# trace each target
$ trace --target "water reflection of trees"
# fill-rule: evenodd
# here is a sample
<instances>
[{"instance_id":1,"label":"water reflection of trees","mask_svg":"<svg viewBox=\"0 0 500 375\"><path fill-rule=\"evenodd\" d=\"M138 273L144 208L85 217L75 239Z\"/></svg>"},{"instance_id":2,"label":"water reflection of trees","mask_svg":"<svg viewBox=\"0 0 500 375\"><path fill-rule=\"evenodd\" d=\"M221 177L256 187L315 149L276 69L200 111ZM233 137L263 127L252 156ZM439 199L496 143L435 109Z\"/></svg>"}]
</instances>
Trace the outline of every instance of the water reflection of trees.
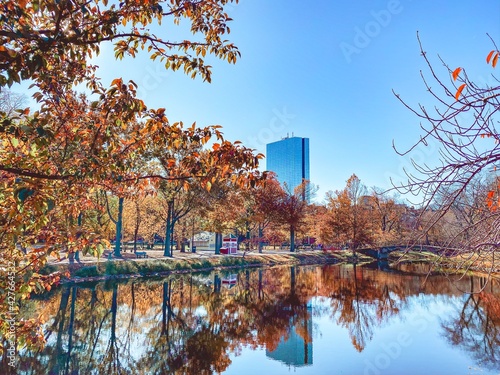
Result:
<instances>
[{"instance_id":1,"label":"water reflection of trees","mask_svg":"<svg viewBox=\"0 0 500 375\"><path fill-rule=\"evenodd\" d=\"M182 275L159 280L135 280L125 283L106 283L87 288L76 286L66 287L43 303L32 301L30 308L48 317L45 327L47 346L41 353L21 353L20 374L166 374L185 373L208 374L223 372L231 363L231 353L239 353L246 346L274 351L282 339L286 340L293 331L300 336L306 345L312 342L311 315L331 314L331 319L347 329L355 348L360 352L372 338L375 328L384 324L406 308L408 297L422 292L422 278L414 275L404 276L393 273L382 273L359 267L326 266L322 267L281 267L264 270L244 270L234 279L222 273L209 275ZM465 300L462 310L445 327L451 342L471 349L480 343L480 349L475 349L479 362L498 361L499 300L486 290ZM449 295L458 292L443 279L434 278L424 286L428 293ZM310 309L310 303L314 296L321 296L330 302L331 309Z\"/></svg>"},{"instance_id":2,"label":"water reflection of trees","mask_svg":"<svg viewBox=\"0 0 500 375\"><path fill-rule=\"evenodd\" d=\"M494 289L495 283L485 284L485 279L478 279L470 278L470 285L469 294L464 295L460 303L455 311L455 315L444 320L442 324L444 335L452 345L461 347L473 356L477 364L490 369L500 369L500 297L497 289L496 294Z\"/></svg>"},{"instance_id":3,"label":"water reflection of trees","mask_svg":"<svg viewBox=\"0 0 500 375\"><path fill-rule=\"evenodd\" d=\"M347 328L353 345L358 351L362 351L368 341L372 340L373 328L381 325L391 317L399 313L406 301L406 294L402 284L393 282L395 276L390 274L376 274L369 270L359 267L352 267L334 268L332 273L324 273L327 285L332 285L336 279L336 286L331 293L331 310L332 318L340 325ZM373 275L378 275L375 280Z\"/></svg>"}]
</instances>

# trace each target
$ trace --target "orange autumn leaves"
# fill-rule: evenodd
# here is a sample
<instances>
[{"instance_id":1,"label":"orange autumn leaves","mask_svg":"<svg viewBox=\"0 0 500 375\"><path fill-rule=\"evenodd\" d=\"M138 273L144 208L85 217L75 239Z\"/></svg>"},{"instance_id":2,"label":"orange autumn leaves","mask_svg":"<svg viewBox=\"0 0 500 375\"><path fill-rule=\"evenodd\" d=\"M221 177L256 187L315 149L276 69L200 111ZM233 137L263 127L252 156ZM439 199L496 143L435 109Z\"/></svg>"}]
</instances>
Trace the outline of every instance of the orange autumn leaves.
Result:
<instances>
[{"instance_id":1,"label":"orange autumn leaves","mask_svg":"<svg viewBox=\"0 0 500 375\"><path fill-rule=\"evenodd\" d=\"M238 48L227 39L229 18L223 7L238 0L221 0L191 3L183 0L162 1L154 0L117 3L99 0L76 7L74 2L46 0L3 0L2 5L2 21L0 25L0 87L2 91L16 83L30 81L38 111L22 108L14 115L0 107L0 256L22 266L18 271L19 285L35 285L31 290L16 290L17 298L26 297L30 292L49 288L58 278L34 277L47 261L47 256L78 252L102 253L109 230L101 194L129 198L131 191L146 194L164 180L190 188L200 182L208 191L216 181L222 180L244 185L254 185L262 178L257 169L260 156L242 145L225 140L216 126L184 128L181 121L169 122L164 108L152 109L138 97L138 85L115 77L107 87L91 59L100 54L103 43L109 42L114 45L115 58L119 59L143 53L166 69L182 70L191 77L198 75L209 82L211 78L211 67L202 60L206 54L234 63L239 56ZM168 21L178 24L182 18L185 36L162 26ZM161 157L167 160L165 172L157 173L149 166ZM174 157L193 144L207 147L197 153L187 153L179 160ZM0 294L0 318L4 317L6 302ZM220 145L212 150L208 146L209 141ZM5 332L9 327L1 323L0 332ZM0 278L0 289L4 289L5 281ZM80 91L83 87L87 88L86 95Z\"/></svg>"},{"instance_id":2,"label":"orange autumn leaves","mask_svg":"<svg viewBox=\"0 0 500 375\"><path fill-rule=\"evenodd\" d=\"M495 211L499 209L500 207L500 198L498 190L500 187L498 184L497 191L492 190L488 191L486 201L488 207L491 211Z\"/></svg>"},{"instance_id":3,"label":"orange autumn leaves","mask_svg":"<svg viewBox=\"0 0 500 375\"><path fill-rule=\"evenodd\" d=\"M490 51L486 58L486 60L487 64L491 64L493 68L496 68L500 54L499 50L494 50ZM457 89L457 90L455 94L455 99L458 101L463 91L467 85L466 83L462 83ZM459 76L462 71L462 67L457 67L452 73L452 75L453 81L457 81L457 80Z\"/></svg>"},{"instance_id":4,"label":"orange autumn leaves","mask_svg":"<svg viewBox=\"0 0 500 375\"><path fill-rule=\"evenodd\" d=\"M490 210L495 211L500 207L500 199L498 191L490 190L487 195L486 201L487 205ZM486 58L486 63L494 68L496 68L500 54L500 51L496 50L491 50L488 54ZM467 83L462 83L457 89L455 95L455 99L458 101L463 92L467 85ZM457 81L463 69L459 67L452 72L452 77L453 81ZM490 133L485 134L480 134L480 138L489 138L494 137L496 142L498 142L497 137ZM496 167L494 167L494 171L496 171ZM483 99L487 101L487 98Z\"/></svg>"}]
</instances>

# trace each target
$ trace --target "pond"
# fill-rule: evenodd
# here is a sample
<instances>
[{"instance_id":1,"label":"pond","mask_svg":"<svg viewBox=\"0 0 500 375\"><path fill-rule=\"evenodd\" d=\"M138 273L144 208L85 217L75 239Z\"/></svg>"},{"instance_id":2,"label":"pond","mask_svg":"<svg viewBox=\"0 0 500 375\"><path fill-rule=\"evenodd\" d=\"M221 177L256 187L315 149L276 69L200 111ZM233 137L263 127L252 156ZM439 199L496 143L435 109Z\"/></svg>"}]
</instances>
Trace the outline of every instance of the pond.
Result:
<instances>
[{"instance_id":1,"label":"pond","mask_svg":"<svg viewBox=\"0 0 500 375\"><path fill-rule=\"evenodd\" d=\"M32 300L24 308L24 316L43 316L46 345L42 352L19 352L18 374L252 374L363 374L367 375L390 374L500 374L500 282L470 276L452 279L441 276L426 277L410 269L401 271L363 267L329 265L325 266L279 267L226 272L175 275L160 279L138 279L62 287L42 300ZM4 365L0 373L8 373Z\"/></svg>"}]
</instances>

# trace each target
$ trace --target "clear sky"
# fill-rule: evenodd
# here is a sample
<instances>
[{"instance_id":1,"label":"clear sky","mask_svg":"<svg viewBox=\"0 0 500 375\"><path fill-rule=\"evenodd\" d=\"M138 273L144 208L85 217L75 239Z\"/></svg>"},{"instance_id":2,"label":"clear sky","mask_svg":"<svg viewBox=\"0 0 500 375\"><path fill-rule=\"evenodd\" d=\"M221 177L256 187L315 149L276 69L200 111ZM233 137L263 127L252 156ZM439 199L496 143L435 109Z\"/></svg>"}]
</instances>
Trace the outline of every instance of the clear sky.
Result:
<instances>
[{"instance_id":1,"label":"clear sky","mask_svg":"<svg viewBox=\"0 0 500 375\"><path fill-rule=\"evenodd\" d=\"M239 47L242 56L235 66L213 60L213 79L210 85L199 78L192 80L181 72L165 72L159 62L150 61L146 56L119 62L114 61L112 47L105 47L97 61L105 84L118 76L136 81L140 94L149 107L166 107L170 121L196 122L200 126L221 124L227 140L238 140L264 154L265 145L288 135L310 138L310 159L311 181L319 186L317 201L322 202L326 191L342 189L351 174L356 173L366 186L391 187L389 178L403 179L402 168L410 165L409 157L399 157L392 148L393 140L404 149L419 139L419 120L397 101L391 90L396 90L409 104L432 103L420 78L420 70L425 69L416 36L419 31L424 48L446 82L449 78L438 59L438 54L453 68L463 66L473 80L487 80L492 69L486 65L485 57L493 47L488 32L500 46L500 0L459 1L412 0L321 0L312 2L292 0L241 0L240 4L227 8L233 19L229 39ZM419 148L414 155L418 160L432 161L438 155L435 147Z\"/></svg>"}]
</instances>

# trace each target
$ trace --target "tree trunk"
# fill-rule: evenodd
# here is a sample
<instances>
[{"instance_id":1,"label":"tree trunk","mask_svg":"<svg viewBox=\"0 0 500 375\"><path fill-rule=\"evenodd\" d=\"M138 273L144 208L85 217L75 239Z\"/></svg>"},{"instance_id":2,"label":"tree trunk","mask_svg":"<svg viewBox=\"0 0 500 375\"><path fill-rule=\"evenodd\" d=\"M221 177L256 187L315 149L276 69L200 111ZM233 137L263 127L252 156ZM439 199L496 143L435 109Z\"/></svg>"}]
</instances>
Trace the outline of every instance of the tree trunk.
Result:
<instances>
[{"instance_id":1,"label":"tree trunk","mask_svg":"<svg viewBox=\"0 0 500 375\"><path fill-rule=\"evenodd\" d=\"M172 219L173 203L171 200L168 204L168 208L166 226L165 236L164 249L164 256L168 257L172 257L173 256L172 251L171 241L172 237Z\"/></svg>"},{"instance_id":2,"label":"tree trunk","mask_svg":"<svg viewBox=\"0 0 500 375\"><path fill-rule=\"evenodd\" d=\"M249 251L251 248L251 239L250 226L248 221L247 220L245 224L246 230L246 251Z\"/></svg>"},{"instance_id":3,"label":"tree trunk","mask_svg":"<svg viewBox=\"0 0 500 375\"><path fill-rule=\"evenodd\" d=\"M167 221L165 234L164 249L164 256L168 257L172 257L171 247L171 226L168 222L168 219Z\"/></svg>"},{"instance_id":4,"label":"tree trunk","mask_svg":"<svg viewBox=\"0 0 500 375\"><path fill-rule=\"evenodd\" d=\"M258 252L261 253L263 252L263 243L262 239L263 235L263 231L262 224L259 223L258 228L258 234L259 238L258 247Z\"/></svg>"},{"instance_id":5,"label":"tree trunk","mask_svg":"<svg viewBox=\"0 0 500 375\"><path fill-rule=\"evenodd\" d=\"M222 234L220 233L216 233L215 236L215 254L220 254L220 249L222 246Z\"/></svg>"},{"instance_id":6,"label":"tree trunk","mask_svg":"<svg viewBox=\"0 0 500 375\"><path fill-rule=\"evenodd\" d=\"M195 223L194 216L192 220L191 235L190 248L191 252L193 251L194 241L194 234L195 236L194 229Z\"/></svg>"},{"instance_id":7,"label":"tree trunk","mask_svg":"<svg viewBox=\"0 0 500 375\"><path fill-rule=\"evenodd\" d=\"M123 214L123 206L124 198L120 196L118 204L118 215L116 223L116 237L114 253L115 257L120 257L121 255L121 240L122 236Z\"/></svg>"},{"instance_id":8,"label":"tree trunk","mask_svg":"<svg viewBox=\"0 0 500 375\"><path fill-rule=\"evenodd\" d=\"M79 237L83 234L82 231L82 216L83 216L81 212L80 212L77 220L77 224L79 229L78 228L79 233L78 237ZM75 259L78 263L80 260L80 252L78 249L75 254Z\"/></svg>"},{"instance_id":9,"label":"tree trunk","mask_svg":"<svg viewBox=\"0 0 500 375\"><path fill-rule=\"evenodd\" d=\"M295 229L292 225L292 227L290 227L290 252L294 252L295 250Z\"/></svg>"},{"instance_id":10,"label":"tree trunk","mask_svg":"<svg viewBox=\"0 0 500 375\"><path fill-rule=\"evenodd\" d=\"M173 202L172 203L172 212L171 227L170 231L171 235L171 247L172 257L173 255L173 248L174 244L177 250L180 246L179 245L178 239L176 240L175 241L174 234L175 226L178 220L179 219L174 217Z\"/></svg>"},{"instance_id":11,"label":"tree trunk","mask_svg":"<svg viewBox=\"0 0 500 375\"><path fill-rule=\"evenodd\" d=\"M135 201L136 214L136 218L134 230L134 245L133 252L136 253L137 251L137 242L138 234L140 226L140 209L139 202L137 201Z\"/></svg>"}]
</instances>

